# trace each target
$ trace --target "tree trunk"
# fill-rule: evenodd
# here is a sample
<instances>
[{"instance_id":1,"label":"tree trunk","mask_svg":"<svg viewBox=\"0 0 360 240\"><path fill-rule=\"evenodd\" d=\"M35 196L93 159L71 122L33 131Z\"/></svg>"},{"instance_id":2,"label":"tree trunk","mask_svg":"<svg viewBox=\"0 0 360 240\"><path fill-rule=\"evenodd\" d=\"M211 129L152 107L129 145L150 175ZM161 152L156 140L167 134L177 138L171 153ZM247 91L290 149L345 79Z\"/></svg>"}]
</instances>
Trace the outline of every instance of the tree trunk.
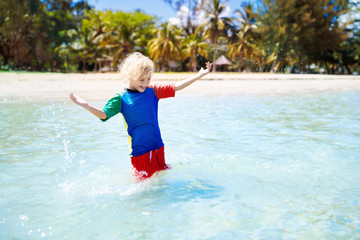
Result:
<instances>
[{"instance_id":1,"label":"tree trunk","mask_svg":"<svg viewBox=\"0 0 360 240\"><path fill-rule=\"evenodd\" d=\"M264 63L260 63L259 68L259 72L265 72L265 71L264 67L263 69Z\"/></svg>"},{"instance_id":2,"label":"tree trunk","mask_svg":"<svg viewBox=\"0 0 360 240\"><path fill-rule=\"evenodd\" d=\"M190 70L191 72L195 72L196 70L196 54L194 50L191 52L190 66Z\"/></svg>"},{"instance_id":3,"label":"tree trunk","mask_svg":"<svg viewBox=\"0 0 360 240\"><path fill-rule=\"evenodd\" d=\"M213 70L212 71L213 73L216 72L216 67L215 63L217 52L217 39L215 42L214 52L213 61Z\"/></svg>"},{"instance_id":4,"label":"tree trunk","mask_svg":"<svg viewBox=\"0 0 360 240\"><path fill-rule=\"evenodd\" d=\"M196 53L194 56L194 72L196 72L197 66L196 57Z\"/></svg>"},{"instance_id":5,"label":"tree trunk","mask_svg":"<svg viewBox=\"0 0 360 240\"><path fill-rule=\"evenodd\" d=\"M82 72L85 73L86 69L86 60L83 60Z\"/></svg>"},{"instance_id":6,"label":"tree trunk","mask_svg":"<svg viewBox=\"0 0 360 240\"><path fill-rule=\"evenodd\" d=\"M245 53L241 52L239 62L239 67L238 71L241 72L242 63L244 54Z\"/></svg>"},{"instance_id":7,"label":"tree trunk","mask_svg":"<svg viewBox=\"0 0 360 240\"><path fill-rule=\"evenodd\" d=\"M10 52L10 48L7 47L9 46L1 46L0 48L1 52L0 50L0 55L4 56L3 57L4 64L5 66L9 64L9 61L11 57Z\"/></svg>"},{"instance_id":8,"label":"tree trunk","mask_svg":"<svg viewBox=\"0 0 360 240\"><path fill-rule=\"evenodd\" d=\"M328 74L330 74L330 70L327 63L325 62L324 64Z\"/></svg>"},{"instance_id":9,"label":"tree trunk","mask_svg":"<svg viewBox=\"0 0 360 240\"><path fill-rule=\"evenodd\" d=\"M352 73L348 65L348 64L345 63L344 65L347 71L347 74L352 74Z\"/></svg>"},{"instance_id":10,"label":"tree trunk","mask_svg":"<svg viewBox=\"0 0 360 240\"><path fill-rule=\"evenodd\" d=\"M111 65L111 61L107 61L108 65L109 71L112 71Z\"/></svg>"},{"instance_id":11,"label":"tree trunk","mask_svg":"<svg viewBox=\"0 0 360 240\"><path fill-rule=\"evenodd\" d=\"M8 65L9 61L9 57L5 55L3 55L4 64L5 66Z\"/></svg>"},{"instance_id":12,"label":"tree trunk","mask_svg":"<svg viewBox=\"0 0 360 240\"><path fill-rule=\"evenodd\" d=\"M160 70L161 72L165 72L165 58L162 58L161 65L161 69Z\"/></svg>"},{"instance_id":13,"label":"tree trunk","mask_svg":"<svg viewBox=\"0 0 360 240\"><path fill-rule=\"evenodd\" d=\"M275 69L278 63L278 58L277 58L272 65L271 70L271 71L269 72L274 73L277 71Z\"/></svg>"}]
</instances>

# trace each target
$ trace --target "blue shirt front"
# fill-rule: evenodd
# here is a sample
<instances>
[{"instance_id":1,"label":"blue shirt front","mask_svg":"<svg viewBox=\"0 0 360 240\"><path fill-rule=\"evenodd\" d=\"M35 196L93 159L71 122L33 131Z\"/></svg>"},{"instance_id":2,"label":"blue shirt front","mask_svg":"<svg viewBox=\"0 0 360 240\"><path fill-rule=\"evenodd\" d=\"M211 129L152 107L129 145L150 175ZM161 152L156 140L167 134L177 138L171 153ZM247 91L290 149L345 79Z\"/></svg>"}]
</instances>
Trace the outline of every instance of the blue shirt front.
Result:
<instances>
[{"instance_id":1,"label":"blue shirt front","mask_svg":"<svg viewBox=\"0 0 360 240\"><path fill-rule=\"evenodd\" d=\"M142 155L150 151L161 148L164 144L162 140L158 120L158 104L159 98L155 93L155 89L149 87L143 92L127 90L122 93L117 95L108 101L103 109L108 118L102 121L105 121L120 112L124 116L125 126L129 136L129 143L131 151L131 155L133 157Z\"/></svg>"}]
</instances>

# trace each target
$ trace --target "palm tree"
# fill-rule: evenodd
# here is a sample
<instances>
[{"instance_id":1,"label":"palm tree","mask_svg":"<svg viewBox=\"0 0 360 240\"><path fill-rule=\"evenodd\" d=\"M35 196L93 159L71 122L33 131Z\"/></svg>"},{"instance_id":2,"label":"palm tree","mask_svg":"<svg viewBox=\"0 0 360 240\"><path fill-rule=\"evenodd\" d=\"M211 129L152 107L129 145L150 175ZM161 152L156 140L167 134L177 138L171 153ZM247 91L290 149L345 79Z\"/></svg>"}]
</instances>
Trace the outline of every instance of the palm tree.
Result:
<instances>
[{"instance_id":1,"label":"palm tree","mask_svg":"<svg viewBox=\"0 0 360 240\"><path fill-rule=\"evenodd\" d=\"M196 56L197 54L204 57L208 57L208 54L206 50L208 46L208 44L202 40L202 38L199 33L198 28L197 28L193 34L187 35L186 36L182 43L182 55L184 59L186 59L190 57L190 65L189 70L193 72L196 71Z\"/></svg>"},{"instance_id":2,"label":"palm tree","mask_svg":"<svg viewBox=\"0 0 360 240\"><path fill-rule=\"evenodd\" d=\"M232 58L232 60L239 56L239 71L241 71L242 63L244 57L250 57L253 48L253 44L251 42L253 36L254 29L256 29L256 25L252 23L254 19L250 16L252 15L251 5L248 5L248 6L244 8L245 13L244 13L240 10L238 10L234 11L241 17L236 21L240 22L240 28L236 33L232 42L228 47L229 51L229 54Z\"/></svg>"},{"instance_id":3,"label":"palm tree","mask_svg":"<svg viewBox=\"0 0 360 240\"><path fill-rule=\"evenodd\" d=\"M112 29L110 34L107 36L108 46L111 50L112 54L111 55L116 63L119 59L126 57L125 56L130 53L133 47L134 43L138 36L135 27L131 23L130 16L126 16L126 14L121 12L116 12L114 18L114 23L117 23L111 25Z\"/></svg>"},{"instance_id":4,"label":"palm tree","mask_svg":"<svg viewBox=\"0 0 360 240\"><path fill-rule=\"evenodd\" d=\"M82 20L82 24L75 29L67 31L67 36L72 40L72 44L63 47L58 49L60 51L71 53L76 56L77 60L82 63L82 71L85 72L86 70L86 65L88 61L95 60L97 56L101 55L102 48L105 42L104 39L104 34L106 31L106 27L103 21L103 13L97 10L94 10L87 12L87 18Z\"/></svg>"},{"instance_id":5,"label":"palm tree","mask_svg":"<svg viewBox=\"0 0 360 240\"><path fill-rule=\"evenodd\" d=\"M231 23L233 19L226 17L221 17L221 14L223 14L226 8L226 3L221 2L221 0L212 0L205 4L203 10L206 12L207 20L204 24L205 30L205 35L214 45L214 49L213 62L215 62L218 48L218 43L219 37L227 35L227 31L232 28ZM216 66L214 64L213 68L213 72L217 71L216 70Z\"/></svg>"},{"instance_id":6,"label":"palm tree","mask_svg":"<svg viewBox=\"0 0 360 240\"><path fill-rule=\"evenodd\" d=\"M151 33L150 33L154 28L154 17L143 13L139 11L135 12L126 13L119 11L114 13L111 12L109 13L110 29L107 39L108 44L107 47L111 50L111 54L114 59L114 63L118 62L119 59L123 58L131 52L135 50L138 51L145 52L144 43L146 39L148 39Z\"/></svg>"},{"instance_id":7,"label":"palm tree","mask_svg":"<svg viewBox=\"0 0 360 240\"><path fill-rule=\"evenodd\" d=\"M179 42L180 30L167 22L163 24L162 23L160 28L155 30L154 32L156 36L148 42L148 49L150 56L154 61L160 60L161 64L161 71L165 71L165 65L169 62L171 58L179 54L180 50L178 46L179 46Z\"/></svg>"}]
</instances>

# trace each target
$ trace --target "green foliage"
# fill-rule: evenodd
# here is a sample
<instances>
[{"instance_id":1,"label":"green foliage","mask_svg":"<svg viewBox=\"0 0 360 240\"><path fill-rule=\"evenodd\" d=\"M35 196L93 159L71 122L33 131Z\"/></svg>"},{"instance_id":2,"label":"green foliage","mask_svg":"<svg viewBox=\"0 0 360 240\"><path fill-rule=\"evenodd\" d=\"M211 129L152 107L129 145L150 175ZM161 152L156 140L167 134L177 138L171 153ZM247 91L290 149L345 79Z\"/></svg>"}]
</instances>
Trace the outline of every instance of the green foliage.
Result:
<instances>
[{"instance_id":1,"label":"green foliage","mask_svg":"<svg viewBox=\"0 0 360 240\"><path fill-rule=\"evenodd\" d=\"M106 65L108 69L116 70L119 63L131 52L138 51L150 56L161 71L169 70L169 62L177 62L177 70L186 70L195 71L198 64L203 64L211 57L213 62L220 53L228 56L235 64L228 70L235 71L249 70L254 71L289 72L290 71L311 72L310 65L325 69L329 73L350 73L360 71L360 49L359 4L353 0L257 0L255 5L243 4L234 13L234 17L223 17L226 7L226 0L199 1L195 0L163 0L176 10L185 4L190 10L180 26L172 26L168 23L160 23L157 17L140 12L100 11L91 8L85 0L0 0L0 70L63 71L101 71ZM199 26L196 18L201 11L206 17L205 22Z\"/></svg>"},{"instance_id":2,"label":"green foliage","mask_svg":"<svg viewBox=\"0 0 360 240\"><path fill-rule=\"evenodd\" d=\"M344 26L339 23L339 17L346 13L348 1L344 0L279 0L275 1L269 0L264 0L264 8L259 11L259 33L263 38L264 44L268 46L267 50L268 54L275 54L276 56L273 62L271 71L275 72L282 71L290 64L296 64L304 66L314 63L320 63L325 64L330 62L333 63L332 54L347 37Z\"/></svg>"},{"instance_id":3,"label":"green foliage","mask_svg":"<svg viewBox=\"0 0 360 240\"><path fill-rule=\"evenodd\" d=\"M232 19L228 17L221 17L221 14L225 11L226 7L226 3L220 0L210 0L204 7L204 11L206 12L207 20L204 24L205 31L204 36L209 39L214 46L213 62L215 62L217 55L218 47L218 43L221 37L228 37L228 31L232 29ZM216 65L213 66L213 72L217 71L216 70Z\"/></svg>"},{"instance_id":4,"label":"green foliage","mask_svg":"<svg viewBox=\"0 0 360 240\"><path fill-rule=\"evenodd\" d=\"M155 37L148 42L148 47L150 56L155 62L160 59L161 71L165 71L165 68L171 59L174 59L180 52L179 44L180 42L180 29L167 23L164 23L157 29L153 31Z\"/></svg>"},{"instance_id":5,"label":"green foliage","mask_svg":"<svg viewBox=\"0 0 360 240\"><path fill-rule=\"evenodd\" d=\"M4 65L9 65L11 69L38 70L62 70L62 59L55 50L57 46L68 43L70 40L63 34L63 31L74 27L80 23L82 9L89 8L85 2L75 4L70 0L5 0L0 2L0 56L2 57Z\"/></svg>"},{"instance_id":6,"label":"green foliage","mask_svg":"<svg viewBox=\"0 0 360 240\"><path fill-rule=\"evenodd\" d=\"M202 37L200 31L201 33L201 28L197 28L194 33L190 34L191 35L186 35L181 44L181 56L184 58L181 60L185 60L189 58L190 58L189 66L189 70L193 72L195 72L197 68L196 61L196 56L208 57L207 46L208 48L208 43L205 42Z\"/></svg>"},{"instance_id":7,"label":"green foliage","mask_svg":"<svg viewBox=\"0 0 360 240\"><path fill-rule=\"evenodd\" d=\"M254 23L254 14L252 10L252 6L248 5L243 10L236 10L236 12L239 17L233 19L238 22L239 22L238 29L235 29L235 34L231 39L228 45L228 52L233 62L239 56L239 65L238 70L241 71L243 63L244 58L249 59L253 59L257 57L259 50L253 42L255 41L255 32L257 27Z\"/></svg>"},{"instance_id":8,"label":"green foliage","mask_svg":"<svg viewBox=\"0 0 360 240\"><path fill-rule=\"evenodd\" d=\"M126 55L133 51L138 51L146 54L147 50L146 46L148 41L152 36L152 32L155 28L155 17L145 14L139 11L135 12L126 13L119 11L114 13L110 10L107 15L108 20L109 24L109 33L106 38L107 44L111 51L108 53L117 61L122 58L126 57Z\"/></svg>"}]
</instances>

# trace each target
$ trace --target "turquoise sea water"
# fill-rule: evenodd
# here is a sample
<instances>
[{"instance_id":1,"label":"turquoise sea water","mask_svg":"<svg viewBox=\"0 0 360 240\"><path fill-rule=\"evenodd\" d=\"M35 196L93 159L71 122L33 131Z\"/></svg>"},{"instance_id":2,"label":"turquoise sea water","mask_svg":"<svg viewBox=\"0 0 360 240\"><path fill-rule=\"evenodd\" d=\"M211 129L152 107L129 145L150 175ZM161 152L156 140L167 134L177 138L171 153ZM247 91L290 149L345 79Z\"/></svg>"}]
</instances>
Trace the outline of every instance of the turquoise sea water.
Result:
<instances>
[{"instance_id":1,"label":"turquoise sea water","mask_svg":"<svg viewBox=\"0 0 360 240\"><path fill-rule=\"evenodd\" d=\"M121 115L103 123L69 101L43 101L24 99L3 99L0 104L0 239L360 239L360 92L344 92L339 93L305 93L292 95L234 96L198 96L180 95L173 99L162 100L159 109L160 125L166 146L166 158L173 168L143 182L137 182L132 175L128 152L127 139ZM101 107L105 102L99 101L92 103Z\"/></svg>"}]
</instances>

